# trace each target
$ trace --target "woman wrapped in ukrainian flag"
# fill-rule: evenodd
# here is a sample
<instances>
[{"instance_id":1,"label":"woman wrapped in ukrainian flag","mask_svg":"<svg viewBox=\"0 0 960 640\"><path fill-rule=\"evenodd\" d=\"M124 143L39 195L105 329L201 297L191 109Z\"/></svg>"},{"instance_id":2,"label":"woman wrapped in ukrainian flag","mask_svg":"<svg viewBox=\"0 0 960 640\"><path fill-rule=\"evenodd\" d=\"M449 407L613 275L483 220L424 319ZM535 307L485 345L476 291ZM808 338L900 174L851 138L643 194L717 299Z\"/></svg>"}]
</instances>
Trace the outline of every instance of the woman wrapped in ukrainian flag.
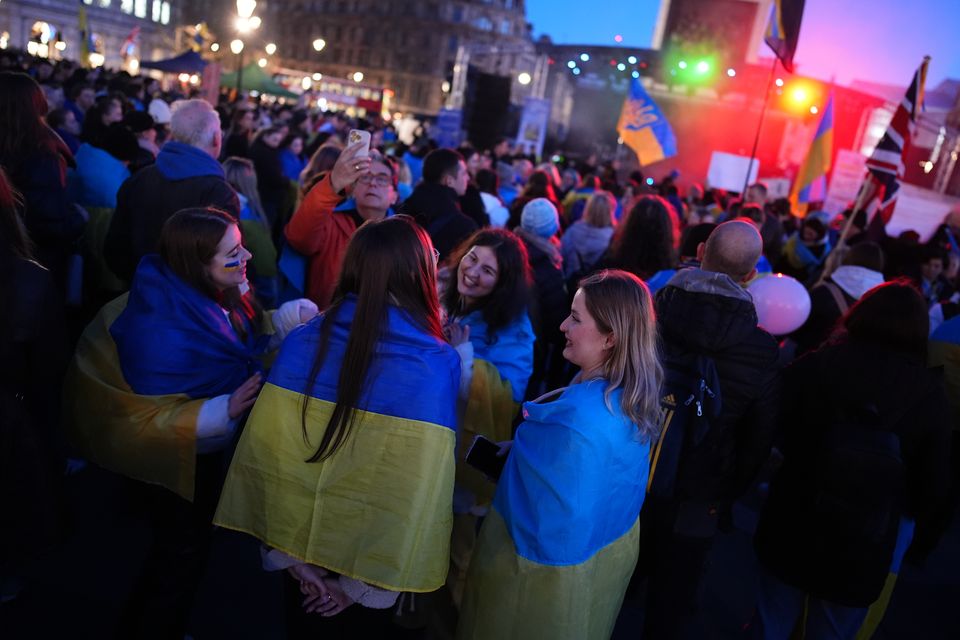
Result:
<instances>
[{"instance_id":1,"label":"woman wrapped in ukrainian flag","mask_svg":"<svg viewBox=\"0 0 960 640\"><path fill-rule=\"evenodd\" d=\"M451 257L451 280L441 298L447 313L445 333L461 357L462 373L460 386L461 420L458 444L457 486L454 503L455 519L452 564L448 584L453 602L458 606L475 539L477 516L486 512L493 495L494 485L479 472L463 464L464 456L474 436L478 434L496 442L512 439L512 428L533 369L535 335L527 312L531 278L526 248L516 234L500 229L482 229L468 238Z\"/></svg>"},{"instance_id":2,"label":"woman wrapped in ukrainian flag","mask_svg":"<svg viewBox=\"0 0 960 640\"><path fill-rule=\"evenodd\" d=\"M391 608L400 592L431 592L441 587L447 575L452 518L457 390L460 382L460 359L443 337L436 286L436 255L425 232L405 215L361 225L348 245L333 301L324 314L289 334L249 418L228 474L215 520L217 525L251 534L263 542L265 569L287 569L285 592L288 637L385 637L391 634Z\"/></svg>"},{"instance_id":3,"label":"woman wrapped in ukrainian flag","mask_svg":"<svg viewBox=\"0 0 960 640\"><path fill-rule=\"evenodd\" d=\"M140 637L147 632L182 637L206 556L213 514L234 433L244 413L253 404L261 383L262 358L297 324L317 314L316 306L308 300L292 301L271 315L262 313L246 283L245 265L252 255L244 248L237 222L227 213L212 208L182 210L170 218L162 228L158 255L147 255L137 268L130 292L107 304L83 333L65 383L66 427L73 445L88 460L129 478L133 495L150 515L155 541L125 611L120 635Z\"/></svg>"},{"instance_id":4,"label":"woman wrapped in ukrainian flag","mask_svg":"<svg viewBox=\"0 0 960 640\"><path fill-rule=\"evenodd\" d=\"M659 414L659 388L662 372L657 358L655 320L651 296L639 278L622 271L605 271L583 280L574 298L570 315L560 327L567 341L562 356L582 369L571 385L523 405L524 422L518 427L490 512L482 526L468 575L457 634L459 639L603 639L611 636L638 555L639 517L648 478L650 444L656 437Z\"/></svg>"}]
</instances>

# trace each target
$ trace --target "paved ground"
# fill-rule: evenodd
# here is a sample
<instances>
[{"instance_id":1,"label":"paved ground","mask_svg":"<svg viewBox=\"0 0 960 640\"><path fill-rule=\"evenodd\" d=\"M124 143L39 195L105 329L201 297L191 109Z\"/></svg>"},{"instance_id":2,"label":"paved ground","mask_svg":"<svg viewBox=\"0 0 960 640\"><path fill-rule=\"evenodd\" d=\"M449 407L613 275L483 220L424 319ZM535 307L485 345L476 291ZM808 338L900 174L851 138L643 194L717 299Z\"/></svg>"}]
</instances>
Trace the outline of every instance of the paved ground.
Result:
<instances>
[{"instance_id":1,"label":"paved ground","mask_svg":"<svg viewBox=\"0 0 960 640\"><path fill-rule=\"evenodd\" d=\"M70 499L74 514L73 533L63 548L37 565L30 587L16 601L0 606L0 638L5 640L43 638L111 638L120 607L143 558L147 531L140 516L125 504L120 483L110 474L90 468L69 479ZM195 640L283 638L279 576L261 572L256 543L242 535L219 531L194 612L192 635ZM923 570L906 566L877 639L960 639L960 520L955 519L949 532ZM747 533L756 514L741 504L735 513L738 530L719 537L707 579L706 596L699 627L690 638L743 638L743 628L751 616L756 585L756 568ZM643 610L638 601L626 601L614 636L615 640L639 638Z\"/></svg>"}]
</instances>

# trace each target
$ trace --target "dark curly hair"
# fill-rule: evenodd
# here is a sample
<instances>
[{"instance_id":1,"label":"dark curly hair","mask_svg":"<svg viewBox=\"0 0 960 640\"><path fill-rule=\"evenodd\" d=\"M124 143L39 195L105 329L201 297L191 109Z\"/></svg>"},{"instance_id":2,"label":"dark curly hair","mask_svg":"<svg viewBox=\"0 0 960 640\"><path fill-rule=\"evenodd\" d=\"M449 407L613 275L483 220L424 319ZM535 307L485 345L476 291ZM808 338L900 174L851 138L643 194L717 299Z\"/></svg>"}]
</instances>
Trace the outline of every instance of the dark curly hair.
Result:
<instances>
[{"instance_id":1,"label":"dark curly hair","mask_svg":"<svg viewBox=\"0 0 960 640\"><path fill-rule=\"evenodd\" d=\"M527 309L532 280L527 249L523 243L513 232L497 228L487 228L475 232L454 251L448 262L451 267L451 280L444 294L442 301L450 316L462 316L479 309L488 328L489 339L493 340L497 332L512 322ZM473 246L489 247L496 256L498 267L497 283L491 293L471 307L467 307L457 288L457 273L462 259Z\"/></svg>"},{"instance_id":2,"label":"dark curly hair","mask_svg":"<svg viewBox=\"0 0 960 640\"><path fill-rule=\"evenodd\" d=\"M672 268L676 260L673 242L673 227L669 210L670 204L660 196L647 195L636 200L625 221L620 226L614 239L611 251L612 264L619 268L631 272L645 281L659 271Z\"/></svg>"}]
</instances>

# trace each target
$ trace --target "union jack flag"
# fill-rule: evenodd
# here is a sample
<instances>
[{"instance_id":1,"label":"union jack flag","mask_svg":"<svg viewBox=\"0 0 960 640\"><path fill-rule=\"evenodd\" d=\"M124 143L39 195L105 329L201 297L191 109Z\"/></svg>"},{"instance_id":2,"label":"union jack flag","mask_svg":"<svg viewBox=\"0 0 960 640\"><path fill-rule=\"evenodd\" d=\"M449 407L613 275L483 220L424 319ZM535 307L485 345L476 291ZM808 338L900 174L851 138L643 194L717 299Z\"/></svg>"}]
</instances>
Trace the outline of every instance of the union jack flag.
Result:
<instances>
[{"instance_id":1,"label":"union jack flag","mask_svg":"<svg viewBox=\"0 0 960 640\"><path fill-rule=\"evenodd\" d=\"M930 58L926 56L912 79L911 84L898 107L890 124L866 164L869 173L864 187L869 195L863 201L870 202L875 198L879 198L879 214L884 225L888 223L892 217L904 172L904 151L911 141L919 116L923 109L925 79Z\"/></svg>"}]
</instances>

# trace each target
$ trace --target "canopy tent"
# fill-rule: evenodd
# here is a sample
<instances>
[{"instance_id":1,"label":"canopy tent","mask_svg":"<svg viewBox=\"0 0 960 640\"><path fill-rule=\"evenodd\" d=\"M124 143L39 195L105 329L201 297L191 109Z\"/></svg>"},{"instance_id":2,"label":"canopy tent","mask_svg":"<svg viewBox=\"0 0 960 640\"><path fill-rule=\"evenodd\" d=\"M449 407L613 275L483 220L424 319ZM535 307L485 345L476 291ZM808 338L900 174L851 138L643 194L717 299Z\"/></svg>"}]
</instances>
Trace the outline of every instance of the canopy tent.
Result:
<instances>
[{"instance_id":1,"label":"canopy tent","mask_svg":"<svg viewBox=\"0 0 960 640\"><path fill-rule=\"evenodd\" d=\"M255 91L280 97L297 98L298 94L290 91L273 81L258 64L253 63L243 68L241 89L245 91ZM237 72L223 73L220 78L220 87L235 88L237 83Z\"/></svg>"},{"instance_id":2,"label":"canopy tent","mask_svg":"<svg viewBox=\"0 0 960 640\"><path fill-rule=\"evenodd\" d=\"M208 63L202 59L199 53L192 51L187 51L175 57L166 60L152 61L145 61L140 63L140 68L154 69L169 73L178 73L201 74Z\"/></svg>"}]
</instances>

